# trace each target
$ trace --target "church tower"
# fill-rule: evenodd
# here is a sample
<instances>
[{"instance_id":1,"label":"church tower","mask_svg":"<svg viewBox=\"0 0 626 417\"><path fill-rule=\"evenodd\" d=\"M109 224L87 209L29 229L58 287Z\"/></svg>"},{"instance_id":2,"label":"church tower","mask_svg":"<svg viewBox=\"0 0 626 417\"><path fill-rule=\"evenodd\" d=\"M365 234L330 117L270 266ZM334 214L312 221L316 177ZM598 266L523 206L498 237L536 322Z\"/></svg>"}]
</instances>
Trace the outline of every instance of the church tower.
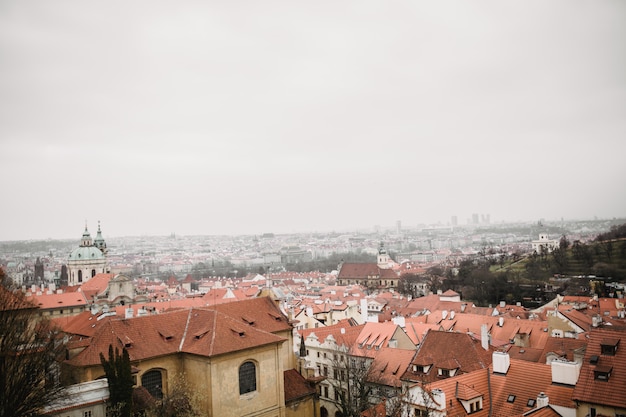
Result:
<instances>
[{"instance_id":1,"label":"church tower","mask_svg":"<svg viewBox=\"0 0 626 417\"><path fill-rule=\"evenodd\" d=\"M82 236L79 247L75 249L69 254L67 263L68 275L68 285L72 286L81 284L87 281L98 273L103 273L107 272L107 262L105 254L100 248L95 245L88 230L87 225L85 225L85 229ZM106 244L101 234L100 226L99 226L96 240L100 246L106 248Z\"/></svg>"},{"instance_id":2,"label":"church tower","mask_svg":"<svg viewBox=\"0 0 626 417\"><path fill-rule=\"evenodd\" d=\"M106 243L103 237L102 236L100 225L100 221L98 221L98 228L97 235L94 241L94 246L95 246L105 255L106 255L108 250L107 249Z\"/></svg>"},{"instance_id":3,"label":"church tower","mask_svg":"<svg viewBox=\"0 0 626 417\"><path fill-rule=\"evenodd\" d=\"M378 267L382 269L386 269L390 268L390 258L387 252L384 248L384 245L382 241L379 246L379 248L377 262Z\"/></svg>"}]
</instances>

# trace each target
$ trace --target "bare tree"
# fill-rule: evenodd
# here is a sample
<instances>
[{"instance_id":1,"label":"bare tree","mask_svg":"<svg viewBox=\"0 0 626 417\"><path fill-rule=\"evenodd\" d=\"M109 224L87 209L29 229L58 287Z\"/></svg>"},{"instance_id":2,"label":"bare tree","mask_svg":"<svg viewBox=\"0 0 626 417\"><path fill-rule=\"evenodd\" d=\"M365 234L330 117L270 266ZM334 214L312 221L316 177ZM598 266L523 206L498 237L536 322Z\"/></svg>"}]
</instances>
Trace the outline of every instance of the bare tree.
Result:
<instances>
[{"instance_id":1,"label":"bare tree","mask_svg":"<svg viewBox=\"0 0 626 417\"><path fill-rule=\"evenodd\" d=\"M175 377L171 390L162 398L156 401L148 409L146 413L146 417L197 417L201 416L199 402L200 398L196 395L192 395L193 391L186 379L184 374L180 374Z\"/></svg>"},{"instance_id":2,"label":"bare tree","mask_svg":"<svg viewBox=\"0 0 626 417\"><path fill-rule=\"evenodd\" d=\"M59 399L62 391L59 382L59 361L62 357L64 347L57 331L48 320L39 317L38 308L30 303L22 292L15 289L1 267L0 269L0 417L21 416L37 416L43 413L44 407Z\"/></svg>"},{"instance_id":3,"label":"bare tree","mask_svg":"<svg viewBox=\"0 0 626 417\"><path fill-rule=\"evenodd\" d=\"M359 417L363 411L367 409L370 405L368 399L371 393L372 387L367 382L367 377L371 361L369 358L349 356L344 350L340 349L336 360L333 360L334 378L328 379L336 394L337 407L343 417Z\"/></svg>"}]
</instances>

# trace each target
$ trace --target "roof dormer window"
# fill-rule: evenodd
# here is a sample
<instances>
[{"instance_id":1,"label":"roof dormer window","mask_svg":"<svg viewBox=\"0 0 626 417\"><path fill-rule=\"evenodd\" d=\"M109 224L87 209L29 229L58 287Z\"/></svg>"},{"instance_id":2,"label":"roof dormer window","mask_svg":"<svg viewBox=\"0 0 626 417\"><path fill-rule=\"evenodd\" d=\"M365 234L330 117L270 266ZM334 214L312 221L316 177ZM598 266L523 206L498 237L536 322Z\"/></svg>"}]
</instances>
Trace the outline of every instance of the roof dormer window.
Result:
<instances>
[{"instance_id":1,"label":"roof dormer window","mask_svg":"<svg viewBox=\"0 0 626 417\"><path fill-rule=\"evenodd\" d=\"M608 381L610 377L612 371L612 367L608 367L598 366L594 371L594 378L595 380L604 381Z\"/></svg>"},{"instance_id":2,"label":"roof dormer window","mask_svg":"<svg viewBox=\"0 0 626 417\"><path fill-rule=\"evenodd\" d=\"M615 356L616 353L618 348L619 343L620 339L606 339L601 341L601 355Z\"/></svg>"}]
</instances>

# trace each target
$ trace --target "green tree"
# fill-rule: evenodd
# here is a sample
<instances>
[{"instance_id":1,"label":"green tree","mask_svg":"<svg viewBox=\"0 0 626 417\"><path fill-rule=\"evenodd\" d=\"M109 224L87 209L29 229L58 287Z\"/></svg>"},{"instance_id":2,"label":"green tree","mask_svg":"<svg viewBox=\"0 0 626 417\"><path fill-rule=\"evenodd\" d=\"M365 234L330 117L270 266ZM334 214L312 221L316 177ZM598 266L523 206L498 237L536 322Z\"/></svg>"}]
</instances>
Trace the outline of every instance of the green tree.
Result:
<instances>
[{"instance_id":1,"label":"green tree","mask_svg":"<svg viewBox=\"0 0 626 417\"><path fill-rule=\"evenodd\" d=\"M112 345L109 345L108 360L100 352L100 360L107 378L109 387L111 407L115 414L115 417L131 417L132 413L132 407L133 383L130 360L128 352L124 347L120 354L118 347L114 349Z\"/></svg>"}]
</instances>

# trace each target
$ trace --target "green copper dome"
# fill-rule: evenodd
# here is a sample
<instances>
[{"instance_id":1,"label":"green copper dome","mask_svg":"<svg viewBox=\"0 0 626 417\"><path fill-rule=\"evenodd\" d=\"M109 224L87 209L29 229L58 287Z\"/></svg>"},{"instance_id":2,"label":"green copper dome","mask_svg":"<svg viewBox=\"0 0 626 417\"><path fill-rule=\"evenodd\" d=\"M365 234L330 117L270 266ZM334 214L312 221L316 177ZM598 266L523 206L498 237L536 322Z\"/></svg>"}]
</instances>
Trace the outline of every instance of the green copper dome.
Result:
<instances>
[{"instance_id":1,"label":"green copper dome","mask_svg":"<svg viewBox=\"0 0 626 417\"><path fill-rule=\"evenodd\" d=\"M96 260L105 259L104 255L101 250L94 246L80 246L72 251L69 255L68 260L71 261L77 261Z\"/></svg>"}]
</instances>

